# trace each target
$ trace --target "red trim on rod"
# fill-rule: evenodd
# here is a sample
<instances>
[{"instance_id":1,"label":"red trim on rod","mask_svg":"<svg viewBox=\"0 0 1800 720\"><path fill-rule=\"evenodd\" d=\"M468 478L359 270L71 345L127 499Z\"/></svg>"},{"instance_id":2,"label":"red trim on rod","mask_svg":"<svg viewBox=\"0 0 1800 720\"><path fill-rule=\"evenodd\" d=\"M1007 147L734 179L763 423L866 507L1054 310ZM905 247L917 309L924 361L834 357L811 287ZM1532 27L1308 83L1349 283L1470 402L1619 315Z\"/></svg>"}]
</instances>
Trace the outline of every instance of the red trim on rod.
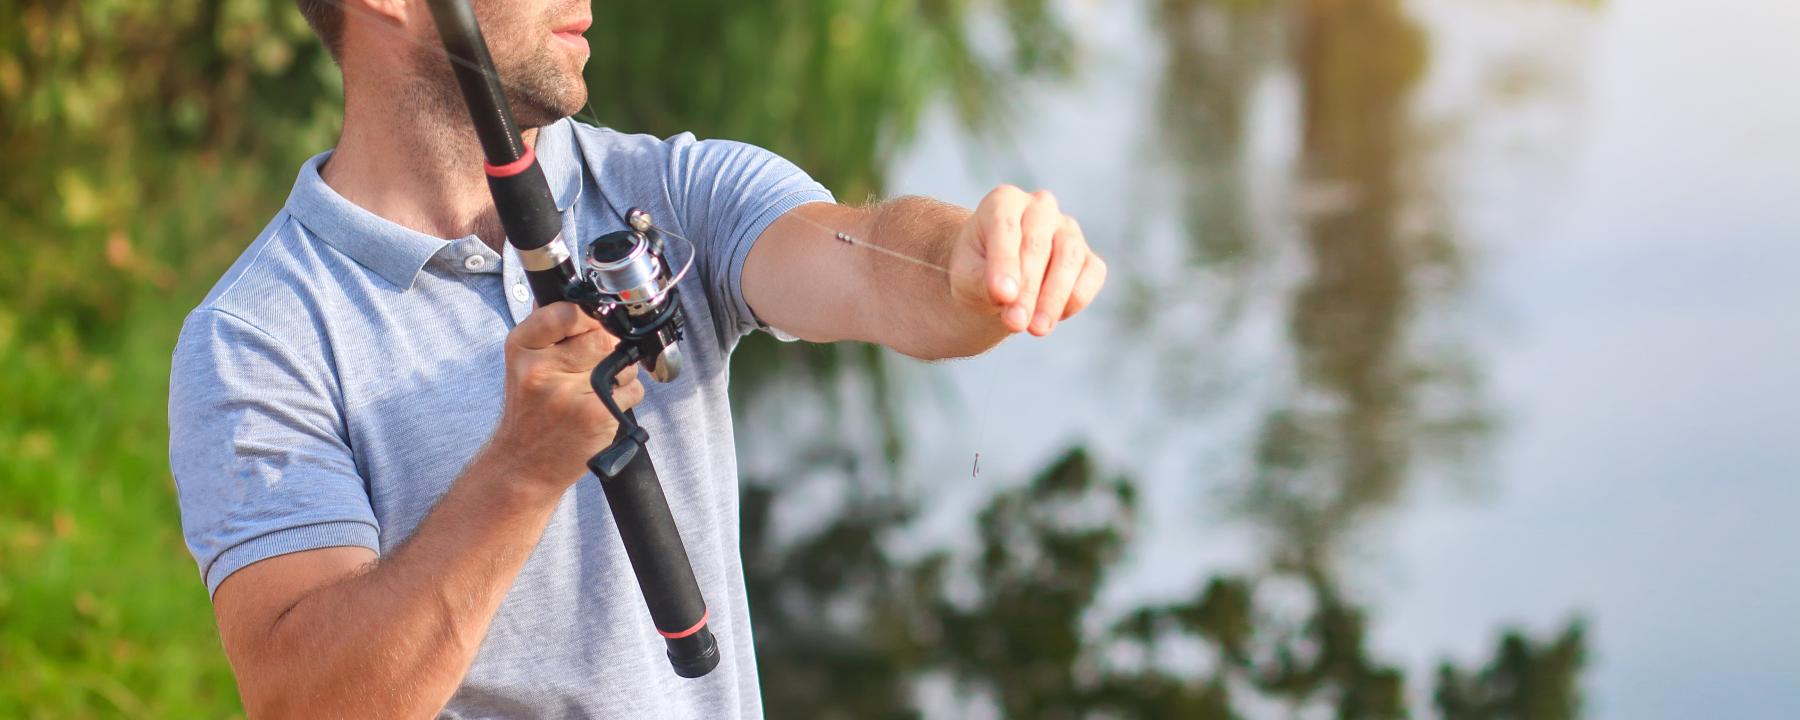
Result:
<instances>
[{"instance_id":1,"label":"red trim on rod","mask_svg":"<svg viewBox=\"0 0 1800 720\"><path fill-rule=\"evenodd\" d=\"M492 177L509 177L519 174L535 162L535 151L530 145L526 145L524 153L516 160L507 164L498 166L483 162L486 174Z\"/></svg>"},{"instance_id":2,"label":"red trim on rod","mask_svg":"<svg viewBox=\"0 0 1800 720\"><path fill-rule=\"evenodd\" d=\"M656 631L667 639L678 639L692 635L706 625L711 609L707 609L700 620L690 628L676 633L665 632L660 629Z\"/></svg>"}]
</instances>

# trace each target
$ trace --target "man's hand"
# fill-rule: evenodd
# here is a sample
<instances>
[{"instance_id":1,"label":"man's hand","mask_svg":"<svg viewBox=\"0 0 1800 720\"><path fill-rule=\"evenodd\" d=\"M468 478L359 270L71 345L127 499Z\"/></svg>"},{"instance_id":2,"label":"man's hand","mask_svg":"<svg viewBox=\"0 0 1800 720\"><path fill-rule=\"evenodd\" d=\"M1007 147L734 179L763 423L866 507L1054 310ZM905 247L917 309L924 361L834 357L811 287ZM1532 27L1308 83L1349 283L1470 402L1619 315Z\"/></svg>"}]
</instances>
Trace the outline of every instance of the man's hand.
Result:
<instances>
[{"instance_id":1,"label":"man's hand","mask_svg":"<svg viewBox=\"0 0 1800 720\"><path fill-rule=\"evenodd\" d=\"M1062 213L1055 198L1046 190L1028 193L1012 185L1002 185L985 196L963 227L950 253L951 294L964 305L989 313L997 313L1009 332L1028 331L1037 336L1048 335L1058 322L1077 313L1091 302L1105 282L1106 264L1089 247L1076 220Z\"/></svg>"},{"instance_id":2,"label":"man's hand","mask_svg":"<svg viewBox=\"0 0 1800 720\"><path fill-rule=\"evenodd\" d=\"M1093 300L1105 282L1106 264L1090 250L1077 223L1063 214L1049 192L1027 193L1013 186L1002 186L988 194L974 211L928 198L908 196L861 208L816 201L794 208L765 229L745 260L742 278L743 295L759 321L812 342L855 340L878 343L915 358L936 360L982 354L1016 332L1048 335L1058 322L1079 312ZM917 262L912 263L829 240L833 229ZM948 273L931 270L942 265Z\"/></svg>"},{"instance_id":3,"label":"man's hand","mask_svg":"<svg viewBox=\"0 0 1800 720\"><path fill-rule=\"evenodd\" d=\"M618 426L590 386L590 372L617 345L617 339L573 303L561 302L537 309L509 333L505 344L506 380L504 411L484 456L507 458L513 482L529 482L558 495L586 471L585 461L611 443ZM623 410L639 404L644 395L635 364L619 372L613 396Z\"/></svg>"},{"instance_id":4,"label":"man's hand","mask_svg":"<svg viewBox=\"0 0 1800 720\"><path fill-rule=\"evenodd\" d=\"M487 447L475 456L411 537L377 561L374 551L359 547L329 547L275 556L240 569L222 582L213 598L221 635L250 717L361 717L373 712L396 717L436 716L457 690L511 585L535 546L564 491L585 472L585 460L610 442L617 425L589 386L589 373L618 343L599 323L568 302L534 310L507 338L505 403L502 418ZM643 396L634 365L619 374L615 396L623 409L635 406Z\"/></svg>"}]
</instances>

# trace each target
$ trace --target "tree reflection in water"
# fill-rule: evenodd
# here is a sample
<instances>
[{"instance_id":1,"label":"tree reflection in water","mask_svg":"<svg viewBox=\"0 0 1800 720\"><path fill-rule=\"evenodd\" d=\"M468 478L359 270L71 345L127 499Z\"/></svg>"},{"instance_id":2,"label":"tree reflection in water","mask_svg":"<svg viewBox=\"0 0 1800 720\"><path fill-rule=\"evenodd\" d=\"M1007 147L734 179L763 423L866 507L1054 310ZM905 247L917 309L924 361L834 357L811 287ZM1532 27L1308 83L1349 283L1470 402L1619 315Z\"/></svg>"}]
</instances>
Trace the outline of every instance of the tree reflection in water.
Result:
<instances>
[{"instance_id":1,"label":"tree reflection in water","mask_svg":"<svg viewBox=\"0 0 1800 720\"><path fill-rule=\"evenodd\" d=\"M1421 697L1447 718L1564 718L1578 714L1585 635L1579 621L1544 641L1507 631L1482 667L1442 666L1434 678L1415 678L1369 649L1367 609L1344 590L1333 552L1400 498L1408 483L1429 469L1450 474L1472 466L1493 425L1473 360L1430 319L1460 293L1462 251L1433 198L1409 106L1430 61L1427 35L1398 0L1155 0L1155 27L1168 53L1158 110L1159 136L1175 169L1192 264L1230 288L1216 312L1222 328L1272 273L1270 234L1254 212L1243 149L1254 87L1272 69L1285 68L1297 86L1299 175L1288 218L1307 272L1283 286L1292 377L1267 410L1250 448L1254 469L1235 490L1239 515L1266 532L1263 570L1212 577L1187 600L1097 619L1096 596L1138 526L1136 480L1105 475L1087 451L1073 448L1022 488L995 496L979 514L976 552L895 553L891 537L917 518L919 502L894 475L904 445L896 393L881 352L859 347L813 349L756 341L741 348L734 365L744 439L800 458L744 480L744 550L767 708L776 717L904 717L985 707L1008 717L1222 717L1303 711L1347 718L1405 716ZM1059 67L1028 49L1067 47L1041 3L1014 2L1009 27L1033 38L1005 69L986 64L962 42L964 8L936 7L936 47L962 54L926 83L905 84L904 69L830 40L846 30L837 10L825 9L821 46L840 73L784 92L829 98L834 87L903 85L916 94L949 88L972 120L986 117L974 99L1008 73ZM888 155L915 123L924 94L874 98L833 121L855 126L824 143L801 123L716 128L792 154L838 187L878 189ZM656 128L658 112L689 119L699 108L649 108L637 115ZM836 505L791 523L783 506ZM894 42L901 36L875 24L854 31ZM813 434L792 430L807 425L869 431ZM774 13L739 12L772 26L786 21ZM1138 283L1139 299L1161 295Z\"/></svg>"},{"instance_id":2,"label":"tree reflection in water","mask_svg":"<svg viewBox=\"0 0 1800 720\"><path fill-rule=\"evenodd\" d=\"M1095 633L1087 621L1106 573L1117 562L1135 527L1136 493L1130 479L1103 476L1087 453L1076 448L1039 474L1027 487L999 495L979 514L980 542L974 562L958 566L948 551L904 561L883 550L882 536L910 517L905 503L867 503L837 516L823 530L789 546L770 542L771 481L753 482L746 493L744 530L765 702L772 716L870 718L917 716L920 707L918 687L937 682L959 691L955 702L990 707L1008 718L1132 717L1232 718L1257 708L1326 709L1341 719L1407 717L1405 674L1368 651L1365 611L1343 596L1324 567L1214 577L1189 602L1142 608ZM1507 631L1489 665L1475 670L1442 665L1433 701L1446 718L1569 718L1579 711L1578 676L1585 652L1579 623L1546 643ZM1291 609L1298 592L1308 609L1296 617ZM1183 651L1201 662L1177 663Z\"/></svg>"},{"instance_id":3,"label":"tree reflection in water","mask_svg":"<svg viewBox=\"0 0 1800 720\"><path fill-rule=\"evenodd\" d=\"M1432 217L1431 195L1414 186L1407 104L1428 63L1426 38L1396 0L1370 0L1362 2L1310 2L1295 20L1293 62L1300 81L1302 182L1323 197L1301 222L1310 269L1292 298L1289 326L1297 378L1288 396L1266 418L1256 452L1258 472L1245 499L1248 512L1278 529L1286 560L1306 569L1322 562L1311 554L1335 546L1336 535L1355 526L1359 515L1391 506L1418 462L1442 457L1455 461L1483 444L1490 424L1475 370L1452 341L1432 345L1419 316L1452 303L1459 288L1458 244L1437 222L1406 228L1403 217Z\"/></svg>"}]
</instances>

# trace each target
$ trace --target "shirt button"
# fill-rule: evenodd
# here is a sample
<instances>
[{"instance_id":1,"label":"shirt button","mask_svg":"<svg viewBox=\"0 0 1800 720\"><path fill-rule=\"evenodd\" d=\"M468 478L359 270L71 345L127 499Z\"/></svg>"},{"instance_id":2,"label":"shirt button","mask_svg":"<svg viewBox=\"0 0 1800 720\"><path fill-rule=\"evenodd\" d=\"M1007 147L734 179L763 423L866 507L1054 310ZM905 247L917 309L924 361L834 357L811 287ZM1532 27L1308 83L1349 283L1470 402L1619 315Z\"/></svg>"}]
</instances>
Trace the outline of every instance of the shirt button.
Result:
<instances>
[{"instance_id":1,"label":"shirt button","mask_svg":"<svg viewBox=\"0 0 1800 720\"><path fill-rule=\"evenodd\" d=\"M528 301L530 297L530 293L527 287L523 283L512 285L512 295L514 299L520 302L524 302Z\"/></svg>"},{"instance_id":2,"label":"shirt button","mask_svg":"<svg viewBox=\"0 0 1800 720\"><path fill-rule=\"evenodd\" d=\"M473 271L477 271L484 267L486 263L485 257L478 255L471 255L465 259L463 264L466 270Z\"/></svg>"}]
</instances>

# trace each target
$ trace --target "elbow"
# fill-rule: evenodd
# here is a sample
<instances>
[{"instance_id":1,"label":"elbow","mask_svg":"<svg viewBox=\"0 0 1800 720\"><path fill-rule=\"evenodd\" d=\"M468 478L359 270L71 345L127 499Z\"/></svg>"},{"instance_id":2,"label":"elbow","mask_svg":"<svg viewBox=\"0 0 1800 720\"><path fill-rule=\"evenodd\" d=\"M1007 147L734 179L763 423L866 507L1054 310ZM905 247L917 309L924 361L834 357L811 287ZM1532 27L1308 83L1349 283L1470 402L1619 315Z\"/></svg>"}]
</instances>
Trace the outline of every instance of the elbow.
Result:
<instances>
[{"instance_id":1,"label":"elbow","mask_svg":"<svg viewBox=\"0 0 1800 720\"><path fill-rule=\"evenodd\" d=\"M345 705L350 695L340 691L332 693L306 688L302 684L280 679L256 684L245 683L240 675L240 696L247 720L296 720L326 717L349 717L358 713ZM391 711L397 716L405 715L403 707L390 707L384 713Z\"/></svg>"},{"instance_id":2,"label":"elbow","mask_svg":"<svg viewBox=\"0 0 1800 720\"><path fill-rule=\"evenodd\" d=\"M290 718L309 718L333 715L321 703L331 695L321 690L311 673L311 669L298 663L281 661L266 647L253 658L231 658L240 698L247 718L251 720L284 720Z\"/></svg>"},{"instance_id":3,"label":"elbow","mask_svg":"<svg viewBox=\"0 0 1800 720\"><path fill-rule=\"evenodd\" d=\"M239 685L240 695L248 720L279 720L303 717L302 703L296 702L292 692L279 687L272 687L266 684L254 684L245 682L240 673Z\"/></svg>"}]
</instances>

